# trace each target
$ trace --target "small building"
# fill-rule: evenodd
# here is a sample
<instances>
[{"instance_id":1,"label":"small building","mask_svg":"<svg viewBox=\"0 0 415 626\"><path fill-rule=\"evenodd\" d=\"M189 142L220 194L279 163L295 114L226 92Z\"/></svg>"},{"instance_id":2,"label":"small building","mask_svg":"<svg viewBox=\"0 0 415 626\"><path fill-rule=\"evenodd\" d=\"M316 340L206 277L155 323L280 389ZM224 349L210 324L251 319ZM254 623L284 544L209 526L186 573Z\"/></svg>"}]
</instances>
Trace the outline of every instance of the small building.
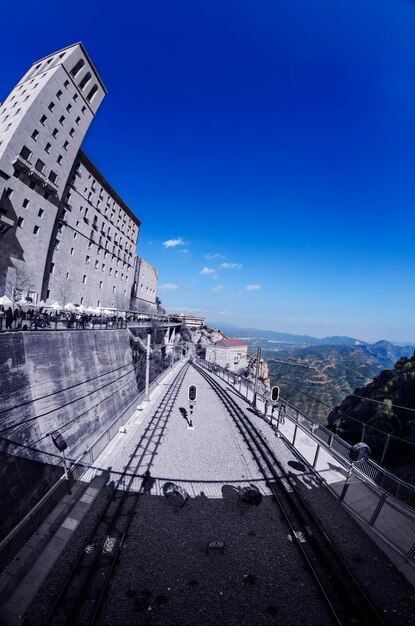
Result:
<instances>
[{"instance_id":1,"label":"small building","mask_svg":"<svg viewBox=\"0 0 415 626\"><path fill-rule=\"evenodd\" d=\"M226 368L233 372L238 372L247 366L247 356L248 346L239 340L237 339L224 339L206 347L206 361L213 363L221 367Z\"/></svg>"},{"instance_id":2,"label":"small building","mask_svg":"<svg viewBox=\"0 0 415 626\"><path fill-rule=\"evenodd\" d=\"M200 329L204 326L205 322L205 318L193 316L193 315L182 313L178 314L176 314L173 316L180 318L185 325L189 328L193 330L196 329Z\"/></svg>"}]
</instances>

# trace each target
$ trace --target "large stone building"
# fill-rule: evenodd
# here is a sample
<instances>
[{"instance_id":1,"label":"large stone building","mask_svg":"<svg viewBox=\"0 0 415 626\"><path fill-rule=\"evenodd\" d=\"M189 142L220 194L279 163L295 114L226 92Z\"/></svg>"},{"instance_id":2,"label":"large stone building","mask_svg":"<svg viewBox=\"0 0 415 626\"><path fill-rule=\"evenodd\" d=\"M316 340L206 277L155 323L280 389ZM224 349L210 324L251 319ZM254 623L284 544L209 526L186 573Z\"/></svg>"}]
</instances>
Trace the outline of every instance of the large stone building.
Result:
<instances>
[{"instance_id":1,"label":"large stone building","mask_svg":"<svg viewBox=\"0 0 415 626\"><path fill-rule=\"evenodd\" d=\"M80 148L86 133L107 90L82 44L78 43L46 57L34 64L12 91L0 108L0 295L6 294L14 300L27 295L34 301L68 303L128 309L134 283L136 250L140 221L122 200Z\"/></svg>"}]
</instances>

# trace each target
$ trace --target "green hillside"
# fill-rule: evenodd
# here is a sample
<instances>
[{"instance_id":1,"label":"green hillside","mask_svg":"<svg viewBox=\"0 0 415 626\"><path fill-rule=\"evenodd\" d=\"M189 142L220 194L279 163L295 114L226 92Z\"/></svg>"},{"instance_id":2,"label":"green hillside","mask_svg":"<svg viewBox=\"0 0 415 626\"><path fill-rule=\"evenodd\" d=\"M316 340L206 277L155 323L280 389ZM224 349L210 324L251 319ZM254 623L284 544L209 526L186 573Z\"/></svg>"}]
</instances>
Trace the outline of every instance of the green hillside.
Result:
<instances>
[{"instance_id":1,"label":"green hillside","mask_svg":"<svg viewBox=\"0 0 415 626\"><path fill-rule=\"evenodd\" d=\"M383 369L392 367L396 360L403 355L411 354L414 348L407 346L397 346L388 342L382 341L375 344L347 345L330 345L310 346L303 348L293 348L286 350L263 350L263 356L268 364L271 385L280 385L282 395L310 416L324 423L331 408L338 404L357 387L362 387L366 384Z\"/></svg>"},{"instance_id":2,"label":"green hillside","mask_svg":"<svg viewBox=\"0 0 415 626\"><path fill-rule=\"evenodd\" d=\"M378 461L383 460L383 464L407 481L414 483L415 475L415 444L415 426L415 353L411 358L401 357L396 363L394 368L381 371L370 384L355 390L355 395L363 397L348 396L328 416L329 427L352 444L361 440L363 433L364 440L372 449L372 458ZM366 425L362 434L362 423ZM384 433L390 434L389 441Z\"/></svg>"}]
</instances>

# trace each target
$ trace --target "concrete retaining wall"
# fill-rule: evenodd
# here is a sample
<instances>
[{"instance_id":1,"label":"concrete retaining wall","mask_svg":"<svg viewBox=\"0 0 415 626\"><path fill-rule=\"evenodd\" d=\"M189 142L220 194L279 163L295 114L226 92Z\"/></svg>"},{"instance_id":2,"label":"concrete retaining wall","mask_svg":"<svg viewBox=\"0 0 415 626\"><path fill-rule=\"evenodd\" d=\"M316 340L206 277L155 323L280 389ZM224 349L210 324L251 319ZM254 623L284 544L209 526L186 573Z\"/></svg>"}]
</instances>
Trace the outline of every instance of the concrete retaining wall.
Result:
<instances>
[{"instance_id":1,"label":"concrete retaining wall","mask_svg":"<svg viewBox=\"0 0 415 626\"><path fill-rule=\"evenodd\" d=\"M138 393L133 355L129 343L128 330L103 331L7 333L0 335L0 438L0 506L0 536L4 536L10 529L48 489L62 472L60 456L49 435L59 430L68 444L67 457L75 459L123 411Z\"/></svg>"}]
</instances>

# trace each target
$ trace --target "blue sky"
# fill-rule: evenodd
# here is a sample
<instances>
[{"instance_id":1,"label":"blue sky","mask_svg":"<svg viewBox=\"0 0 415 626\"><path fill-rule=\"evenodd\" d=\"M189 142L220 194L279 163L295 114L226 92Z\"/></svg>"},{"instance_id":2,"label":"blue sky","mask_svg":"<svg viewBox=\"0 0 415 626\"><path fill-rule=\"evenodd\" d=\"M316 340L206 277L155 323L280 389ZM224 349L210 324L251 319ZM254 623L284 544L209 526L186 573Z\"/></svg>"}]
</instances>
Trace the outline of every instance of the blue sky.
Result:
<instances>
[{"instance_id":1,"label":"blue sky","mask_svg":"<svg viewBox=\"0 0 415 626\"><path fill-rule=\"evenodd\" d=\"M211 321L320 336L344 334L371 341L382 339L414 342L415 278L414 228L415 224L415 4L406 0L297 0L289 3L276 0L251 2L223 0L72 1L26 0L2 7L1 69L0 100L4 98L34 60L82 39L109 91L90 129L83 148L142 221L138 252L159 270L159 295L167 309L199 313Z\"/></svg>"}]
</instances>

